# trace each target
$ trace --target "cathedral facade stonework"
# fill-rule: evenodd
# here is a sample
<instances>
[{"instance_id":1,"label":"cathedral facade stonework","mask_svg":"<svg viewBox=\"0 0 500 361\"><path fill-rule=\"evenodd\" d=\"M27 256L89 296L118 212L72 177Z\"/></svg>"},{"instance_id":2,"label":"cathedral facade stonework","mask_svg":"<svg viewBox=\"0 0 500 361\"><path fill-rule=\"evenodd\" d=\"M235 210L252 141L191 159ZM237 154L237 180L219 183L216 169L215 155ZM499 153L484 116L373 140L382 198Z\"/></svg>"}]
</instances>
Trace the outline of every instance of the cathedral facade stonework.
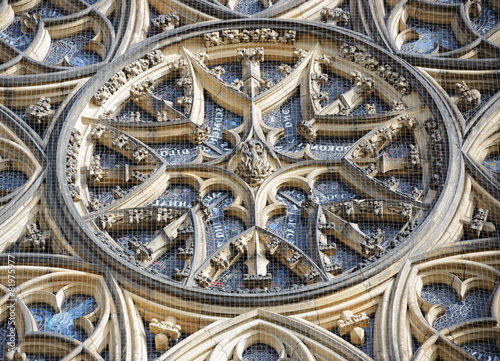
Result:
<instances>
[{"instance_id":1,"label":"cathedral facade stonework","mask_svg":"<svg viewBox=\"0 0 500 361\"><path fill-rule=\"evenodd\" d=\"M0 360L225 360L229 361L398 360L500 360L500 155L499 144L500 106L500 0L325 0L213 0L46 0L0 2L0 298Z\"/></svg>"}]
</instances>

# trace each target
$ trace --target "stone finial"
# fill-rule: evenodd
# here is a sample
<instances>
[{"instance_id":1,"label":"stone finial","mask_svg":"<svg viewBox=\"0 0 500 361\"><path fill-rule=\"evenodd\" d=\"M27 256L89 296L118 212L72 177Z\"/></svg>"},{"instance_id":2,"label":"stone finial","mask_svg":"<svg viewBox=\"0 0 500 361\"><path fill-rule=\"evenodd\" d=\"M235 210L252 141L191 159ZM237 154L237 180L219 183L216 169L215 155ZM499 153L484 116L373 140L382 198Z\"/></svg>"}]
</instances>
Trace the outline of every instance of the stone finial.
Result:
<instances>
[{"instance_id":1,"label":"stone finial","mask_svg":"<svg viewBox=\"0 0 500 361\"><path fill-rule=\"evenodd\" d=\"M373 92L375 88L374 85L375 85L374 81L370 78L364 75L360 72L359 71L355 71L351 73L352 81L353 85L357 88L357 92L367 94L369 94Z\"/></svg>"},{"instance_id":2,"label":"stone finial","mask_svg":"<svg viewBox=\"0 0 500 361\"><path fill-rule=\"evenodd\" d=\"M303 137L306 141L311 142L315 140L313 139L316 139L317 134L313 124L311 121L303 120L301 120L301 121L297 123L297 131L298 135Z\"/></svg>"},{"instance_id":3,"label":"stone finial","mask_svg":"<svg viewBox=\"0 0 500 361\"><path fill-rule=\"evenodd\" d=\"M29 121L37 124L48 123L54 114L55 112L51 107L51 99L43 96L39 98L38 103L28 106L26 110L26 116Z\"/></svg>"},{"instance_id":4,"label":"stone finial","mask_svg":"<svg viewBox=\"0 0 500 361\"><path fill-rule=\"evenodd\" d=\"M164 321L160 321L154 317L149 324L149 329L151 333L156 335L155 338L155 346L158 352L163 352L167 350L169 346L170 339L177 341L181 335L181 326L177 322L176 317L172 316L167 316Z\"/></svg>"},{"instance_id":5,"label":"stone finial","mask_svg":"<svg viewBox=\"0 0 500 361\"><path fill-rule=\"evenodd\" d=\"M164 15L162 14L157 17L156 18L151 20L151 22L153 29L156 33L162 32L173 29L180 24L180 18L177 13L173 13Z\"/></svg>"},{"instance_id":6,"label":"stone finial","mask_svg":"<svg viewBox=\"0 0 500 361\"><path fill-rule=\"evenodd\" d=\"M350 17L350 16L349 12L342 10L344 9L338 8L333 9L327 8L326 7L321 10L321 20L329 24L343 27L347 25L349 21Z\"/></svg>"},{"instance_id":7,"label":"stone finial","mask_svg":"<svg viewBox=\"0 0 500 361\"><path fill-rule=\"evenodd\" d=\"M365 241L361 242L361 247L364 254L369 257L374 255L378 253L379 249L378 245L385 241L385 232L378 228L373 232L366 237Z\"/></svg>"},{"instance_id":8,"label":"stone finial","mask_svg":"<svg viewBox=\"0 0 500 361\"><path fill-rule=\"evenodd\" d=\"M237 49L237 57L238 61L249 61L253 63L261 62L264 61L264 49L262 48L241 48Z\"/></svg>"},{"instance_id":9,"label":"stone finial","mask_svg":"<svg viewBox=\"0 0 500 361\"><path fill-rule=\"evenodd\" d=\"M369 317L363 312L355 316L352 311L346 310L341 313L341 318L338 322L338 330L341 336L342 336L350 332L351 342L356 345L360 345L364 343L364 328L369 327Z\"/></svg>"}]
</instances>

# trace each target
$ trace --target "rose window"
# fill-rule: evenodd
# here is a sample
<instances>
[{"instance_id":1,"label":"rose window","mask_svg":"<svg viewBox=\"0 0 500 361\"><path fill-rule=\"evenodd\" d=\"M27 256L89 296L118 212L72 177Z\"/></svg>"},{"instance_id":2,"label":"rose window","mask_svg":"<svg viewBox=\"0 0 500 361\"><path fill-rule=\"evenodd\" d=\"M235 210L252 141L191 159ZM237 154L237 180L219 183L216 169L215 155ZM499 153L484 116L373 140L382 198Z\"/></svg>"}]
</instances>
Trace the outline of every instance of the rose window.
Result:
<instances>
[{"instance_id":1,"label":"rose window","mask_svg":"<svg viewBox=\"0 0 500 361\"><path fill-rule=\"evenodd\" d=\"M136 276L198 292L233 294L291 292L304 288L319 289L340 283L411 246L413 237L445 190L449 171L447 129L436 101L429 102L426 91L411 71L378 50L354 39L322 41L282 26L271 29L244 27L212 32L150 50L145 46L142 55L123 63L115 74L103 73L84 92L89 102L71 109L60 140L58 178L64 190L62 197L78 226L97 247L95 253L114 266L135 269Z\"/></svg>"}]
</instances>

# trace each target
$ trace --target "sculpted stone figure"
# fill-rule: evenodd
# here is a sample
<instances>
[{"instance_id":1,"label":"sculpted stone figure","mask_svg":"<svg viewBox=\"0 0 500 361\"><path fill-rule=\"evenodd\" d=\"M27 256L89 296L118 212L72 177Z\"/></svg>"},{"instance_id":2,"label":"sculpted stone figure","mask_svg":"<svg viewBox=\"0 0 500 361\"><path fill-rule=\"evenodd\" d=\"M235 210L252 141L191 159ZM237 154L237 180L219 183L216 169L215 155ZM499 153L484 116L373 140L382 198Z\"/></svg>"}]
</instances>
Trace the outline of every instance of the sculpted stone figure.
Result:
<instances>
[{"instance_id":1,"label":"sculpted stone figure","mask_svg":"<svg viewBox=\"0 0 500 361\"><path fill-rule=\"evenodd\" d=\"M274 170L267 158L267 153L262 143L257 140L250 140L242 144L241 153L241 157L235 172L246 181L250 186L255 187L259 186Z\"/></svg>"},{"instance_id":2,"label":"sculpted stone figure","mask_svg":"<svg viewBox=\"0 0 500 361\"><path fill-rule=\"evenodd\" d=\"M470 89L468 85L463 81L455 84L460 96L456 102L457 106L462 110L472 109L480 105L481 101L481 93L476 89Z\"/></svg>"},{"instance_id":3,"label":"sculpted stone figure","mask_svg":"<svg viewBox=\"0 0 500 361\"><path fill-rule=\"evenodd\" d=\"M27 107L26 112L26 116L29 121L37 124L46 123L51 119L55 111L51 107L51 99L46 97L42 96L36 104L31 105Z\"/></svg>"}]
</instances>

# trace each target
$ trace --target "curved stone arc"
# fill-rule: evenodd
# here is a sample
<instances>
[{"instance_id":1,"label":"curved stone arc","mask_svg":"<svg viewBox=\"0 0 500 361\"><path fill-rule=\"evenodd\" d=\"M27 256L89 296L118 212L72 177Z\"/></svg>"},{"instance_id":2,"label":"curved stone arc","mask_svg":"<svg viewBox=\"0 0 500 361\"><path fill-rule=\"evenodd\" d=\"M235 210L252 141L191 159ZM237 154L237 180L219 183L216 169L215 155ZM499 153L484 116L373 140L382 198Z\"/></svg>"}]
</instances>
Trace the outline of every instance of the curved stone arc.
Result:
<instances>
[{"instance_id":1,"label":"curved stone arc","mask_svg":"<svg viewBox=\"0 0 500 361\"><path fill-rule=\"evenodd\" d=\"M151 42L146 41L145 44L145 46L153 46ZM243 27L246 26L245 22L241 22L243 23L241 23L237 25ZM176 32L174 31L173 33L177 34L181 34L183 30L182 31ZM89 86L90 87L96 86L91 82ZM283 22L283 24L289 24L294 22ZM304 25L297 24L297 25L299 28ZM198 30L202 28L201 26L199 27L197 27ZM272 22L275 24L277 24L277 22ZM214 25L216 27L220 25ZM157 45L160 46L161 46L161 44ZM225 26L227 26L226 24Z\"/></svg>"},{"instance_id":2,"label":"curved stone arc","mask_svg":"<svg viewBox=\"0 0 500 361\"><path fill-rule=\"evenodd\" d=\"M365 15L366 20L373 17L375 24L370 25L373 33L380 35L385 46L415 66L420 66L434 68L447 68L451 67L459 69L478 68L492 68L500 56L498 46L491 44L481 36L472 42L454 51L445 53L447 54L434 56L415 54L411 54L399 51L394 41L394 37L390 32L385 21L382 17L374 16L378 12L383 12L377 5L373 6L371 1L370 6L366 11L371 15ZM455 63L451 65L445 60L448 56L464 54L468 52L472 51L476 48L480 49L484 47L485 51L493 55L483 59L454 59ZM394 10L399 11L407 2L407 0L398 3L391 11L391 16L393 18ZM458 6L451 4L431 4L434 6L439 6L444 9ZM464 4L459 4L456 11L460 12L464 11ZM389 18L388 23L394 21ZM459 13L460 18L464 19Z\"/></svg>"},{"instance_id":3,"label":"curved stone arc","mask_svg":"<svg viewBox=\"0 0 500 361\"><path fill-rule=\"evenodd\" d=\"M485 106L480 109L475 122L469 126L464 136L464 141L462 147L462 151L464 155L471 173L483 184L485 184L485 188L498 189L500 188L498 181L482 163L494 148L500 134L496 131L496 125L500 120L495 114L495 109L500 103L500 95L498 92Z\"/></svg>"},{"instance_id":4,"label":"curved stone arc","mask_svg":"<svg viewBox=\"0 0 500 361\"><path fill-rule=\"evenodd\" d=\"M39 77L42 83L44 83L53 78L59 81L73 79L81 78L88 74L93 74L114 56L121 55L119 52L115 54L115 52L122 48L124 44L116 45L121 41L125 42L127 47L129 46L130 36L132 32L124 32L122 28L125 26L133 26L130 24L122 24L115 38L113 26L110 23L103 15L109 13L109 6L90 6L82 1L82 10L76 13L65 16L64 19L69 20L78 18L87 14L93 14L101 19L111 38L106 58L100 63L89 65L84 67L72 68L48 65L35 61L29 57L23 56L23 61L32 69L34 74L30 75L31 81L33 77ZM3 78L0 82L6 85L10 83L18 84L23 81L21 77L15 75ZM120 13L123 15L131 6L127 6L128 0L121 0ZM18 58L8 63L10 64L3 64L0 68L10 68L22 60ZM47 19L49 24L60 22L60 19ZM101 9L105 14L100 13ZM57 76L52 73L57 72Z\"/></svg>"},{"instance_id":5,"label":"curved stone arc","mask_svg":"<svg viewBox=\"0 0 500 361\"><path fill-rule=\"evenodd\" d=\"M432 274L439 276L441 270L452 269L461 276L481 277L488 274L491 279L490 287L494 287L494 280L498 275L498 270L489 265L480 264L481 254L470 260L464 261L460 256L476 251L479 244L484 244L485 250L498 248L493 241L469 241L460 250L455 246L446 246L411 258L398 278L396 285L398 291L394 296L390 303L389 309L392 310L392 316L388 319L393 339L392 352L397 352L396 340L407 337L410 331L405 325L406 319L410 318L412 332L420 341L432 335L422 346L426 353L434 343L439 332L430 326L421 311L422 301L416 297L417 285L423 285L417 281L421 272L428 277L428 283L435 282L436 278ZM409 315L406 310L406 304L409 308ZM399 356L404 358L403 353Z\"/></svg>"},{"instance_id":6,"label":"curved stone arc","mask_svg":"<svg viewBox=\"0 0 500 361\"><path fill-rule=\"evenodd\" d=\"M194 357L200 356L202 352L206 352L207 343L210 342L211 348L216 341L216 349L224 348L228 341L249 331L272 330L273 334L284 341L288 349L297 343L291 340L301 339L303 343L302 350L296 356L301 359L310 359L303 354L305 345L311 350L317 350L316 357L325 357L333 359L370 360L367 356L339 337L332 334L328 334L323 329L304 322L259 309L245 313L232 319L216 322L199 331L187 339L196 341L195 345L188 341L182 342L172 348L161 356L158 360L165 360L173 357L179 360L190 360ZM183 349L184 344L191 344L190 348ZM304 333L304 327L307 331L307 337ZM265 338L260 342L266 342ZM308 351L314 354L316 351ZM211 340L207 336L213 337Z\"/></svg>"},{"instance_id":7,"label":"curved stone arc","mask_svg":"<svg viewBox=\"0 0 500 361\"><path fill-rule=\"evenodd\" d=\"M267 237L277 239L282 242L287 243L287 246L297 253L301 255L301 262L306 261L307 266L311 267L320 273L321 282L325 282L328 278L326 273L321 266L314 262L311 257L296 246L289 243L284 239L279 236L273 234L261 227L257 226L250 228L242 234L237 235L230 239L225 244L218 248L201 264L193 271L191 276L187 283L189 285L193 285L196 276L203 273L208 269L213 268L211 265L219 254L231 253L229 249L239 239L244 238L249 235L257 233L266 234ZM241 254L237 254L235 258L233 257L225 269L229 268L239 257L245 257L245 253ZM216 281L217 277L221 274L224 269L215 272L216 276L210 278L214 281ZM284 268L289 266L283 263Z\"/></svg>"},{"instance_id":8,"label":"curved stone arc","mask_svg":"<svg viewBox=\"0 0 500 361\"><path fill-rule=\"evenodd\" d=\"M90 289L98 303L98 323L94 328L90 320L97 317L95 313L82 316L82 320L76 318L75 322L81 326L87 323L86 331L92 331L87 340L84 344L93 349L103 350L108 340L105 335L117 320L109 320L113 302L109 289L101 275L95 274L89 274L85 272L67 269L63 271L59 268L38 267L48 260L41 259L38 266L17 266L17 274L21 279L26 272L37 275L16 287L16 298L22 300L23 307L26 303L41 302L50 304L58 312L63 299L69 297L73 294L89 294L89 284L95 285ZM59 336L52 333L38 332L36 323L30 311L26 307L26 312L23 311L25 326L21 344L21 350L26 346L25 342L30 336L37 337L44 337L51 335L57 339L69 341L74 339L66 336ZM68 257L55 256L56 263L70 261L77 267L82 265ZM53 289L52 282L60 288L56 295L48 291L40 291L40 289ZM34 328L25 323L29 318ZM115 342L120 343L119 337ZM80 341L73 340L80 344ZM97 318L92 321L97 322Z\"/></svg>"},{"instance_id":9,"label":"curved stone arc","mask_svg":"<svg viewBox=\"0 0 500 361\"><path fill-rule=\"evenodd\" d=\"M155 151L145 144L136 139L128 138L138 150L145 149L152 158L148 158L155 163L149 165L153 168L149 177L130 192L126 196L114 201L109 204L104 206L104 209L115 209L125 207L129 207L145 205L158 196L164 190L160 187L155 188L150 185L163 181L168 181L168 176L166 173L167 166L164 161ZM80 210L83 211L86 205L82 203L87 198L90 204L90 197L87 192L91 182L83 182L83 177L80 176L77 182L81 187L81 191L86 194L81 205ZM96 144L96 140L85 141L86 147L80 147L80 152L85 153L87 159L91 157ZM123 136L127 135L114 128L110 127L108 129ZM133 161L129 158L130 154L122 154L132 162ZM138 199L137 194L142 194L142 199ZM87 127L87 133L89 133L90 127ZM153 169L155 165L157 168ZM152 188L154 191L150 192ZM107 147L104 143L103 145Z\"/></svg>"},{"instance_id":10,"label":"curved stone arc","mask_svg":"<svg viewBox=\"0 0 500 361\"><path fill-rule=\"evenodd\" d=\"M317 43L309 49L306 56L298 63L291 73L286 76L279 82L269 89L262 92L253 99L254 104L263 112L266 113L279 106L284 102L298 89L299 93L305 90L303 84L304 73L308 72L308 66L317 52L319 47L319 43ZM302 104L302 98L306 97L301 95L301 106ZM277 102L274 100L277 98L281 99ZM272 50L271 46L268 50ZM267 49L264 46L264 51ZM280 55L283 56L280 50ZM292 60L294 57L292 54ZM267 55L266 51L265 56Z\"/></svg>"},{"instance_id":11,"label":"curved stone arc","mask_svg":"<svg viewBox=\"0 0 500 361\"><path fill-rule=\"evenodd\" d=\"M0 211L0 223L5 225L8 221L11 224L25 224L31 216L32 209L39 202L41 195L41 187L46 176L47 159L44 151L36 140L23 123L13 118L11 112L2 106L0 110L5 122L1 127L5 136L9 138L8 143L15 144L16 152L21 159L27 159L31 170L31 174L28 178L28 182L7 196L0 198L5 204ZM3 227L4 230L0 236L1 249L4 249L17 240L18 236L22 233L21 227L12 235L13 227Z\"/></svg>"},{"instance_id":12,"label":"curved stone arc","mask_svg":"<svg viewBox=\"0 0 500 361\"><path fill-rule=\"evenodd\" d=\"M210 74L206 65L194 59L194 55L187 49L183 47L182 50L194 70L193 72L200 75L200 82L204 90L205 90L215 98L216 103L226 109L239 115L244 115L251 101L248 95L230 88L228 84ZM208 58L211 64L217 63L221 59L227 62L231 62L237 55L231 56L229 54L230 50L237 50L235 49L224 49L223 54L215 54L212 50L219 50L216 48L208 48L207 51ZM232 103L236 101L237 105ZM237 45L242 46L242 44Z\"/></svg>"}]
</instances>

